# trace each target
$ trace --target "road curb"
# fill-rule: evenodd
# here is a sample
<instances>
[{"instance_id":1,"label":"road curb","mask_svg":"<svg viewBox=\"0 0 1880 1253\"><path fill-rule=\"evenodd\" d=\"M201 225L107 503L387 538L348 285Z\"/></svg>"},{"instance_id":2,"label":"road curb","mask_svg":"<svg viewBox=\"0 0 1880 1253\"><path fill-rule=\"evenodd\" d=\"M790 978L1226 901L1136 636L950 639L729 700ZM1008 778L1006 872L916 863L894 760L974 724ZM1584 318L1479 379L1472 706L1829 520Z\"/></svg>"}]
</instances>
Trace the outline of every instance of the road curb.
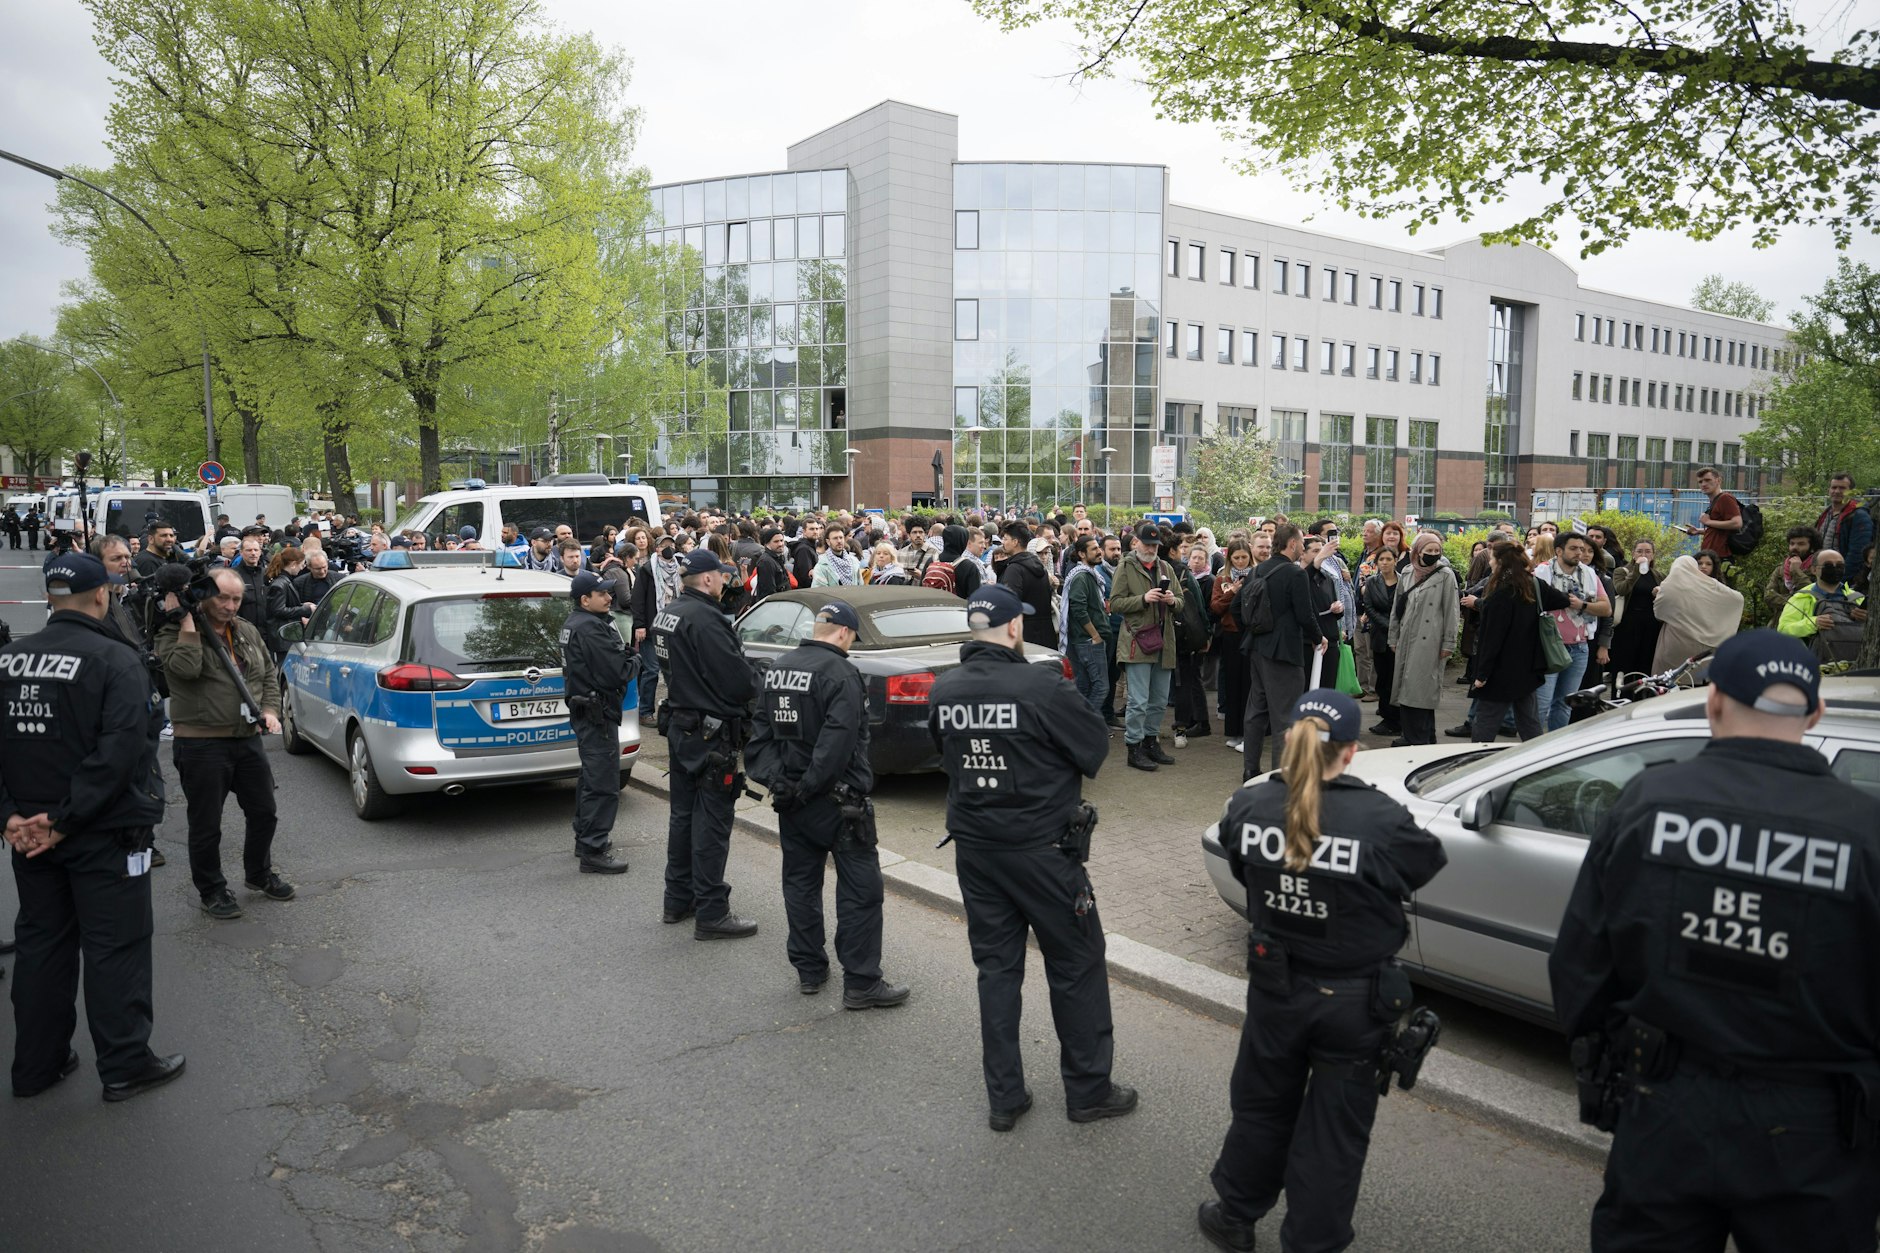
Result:
<instances>
[{"instance_id":1,"label":"road curb","mask_svg":"<svg viewBox=\"0 0 1880 1253\"><path fill-rule=\"evenodd\" d=\"M1611 1137L1579 1123L1573 1097L1488 1065L1439 1049L1426 1058L1416 1089L1398 1099L1418 1099L1522 1137L1554 1151L1592 1162L1605 1161ZM1107 932L1107 967L1116 980L1236 1028L1245 1019L1246 981L1241 978L1155 948L1120 933ZM885 886L902 896L962 918L963 906L956 875L884 850L879 855ZM738 810L733 827L773 845L780 840L775 818L769 809L752 805ZM636 771L628 786L662 799L669 796L664 774L646 778Z\"/></svg>"}]
</instances>

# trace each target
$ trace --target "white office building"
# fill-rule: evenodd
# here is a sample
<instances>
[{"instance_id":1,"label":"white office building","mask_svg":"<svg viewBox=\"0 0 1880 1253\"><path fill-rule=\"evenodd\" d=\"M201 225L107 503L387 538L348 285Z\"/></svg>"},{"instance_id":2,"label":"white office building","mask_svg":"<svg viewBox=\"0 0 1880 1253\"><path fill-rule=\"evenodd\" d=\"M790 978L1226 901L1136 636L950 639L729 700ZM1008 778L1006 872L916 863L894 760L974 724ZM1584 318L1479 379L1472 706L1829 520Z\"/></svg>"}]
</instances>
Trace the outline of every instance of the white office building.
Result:
<instances>
[{"instance_id":1,"label":"white office building","mask_svg":"<svg viewBox=\"0 0 1880 1253\"><path fill-rule=\"evenodd\" d=\"M1158 165L961 161L955 116L889 101L791 146L784 171L654 187L655 242L678 246L669 288L669 345L705 368L712 392L673 401L675 430L704 405L725 404L729 438L662 442L645 471L701 504L862 504L1099 502L1149 506L1162 494L1151 449L1172 444L1178 473L1195 440L1260 428L1297 473L1294 509L1466 515L1497 506L1524 514L1534 490L1687 486L1694 465L1713 462L1740 489L1759 485L1741 444L1787 345L1784 329L1581 287L1571 267L1543 249L1464 242L1431 250L1392 249L1170 200L1170 172Z\"/></svg>"}]
</instances>

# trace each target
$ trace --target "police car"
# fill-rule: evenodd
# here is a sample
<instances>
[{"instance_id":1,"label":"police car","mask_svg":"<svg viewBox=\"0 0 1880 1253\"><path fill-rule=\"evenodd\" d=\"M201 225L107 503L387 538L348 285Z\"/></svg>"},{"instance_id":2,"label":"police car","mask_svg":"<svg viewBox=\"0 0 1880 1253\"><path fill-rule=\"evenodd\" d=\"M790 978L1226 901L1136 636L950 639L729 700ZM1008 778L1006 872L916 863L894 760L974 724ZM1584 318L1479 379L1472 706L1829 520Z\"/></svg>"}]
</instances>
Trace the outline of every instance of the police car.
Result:
<instances>
[{"instance_id":1,"label":"police car","mask_svg":"<svg viewBox=\"0 0 1880 1253\"><path fill-rule=\"evenodd\" d=\"M1628 782L1654 765L1691 759L1710 741L1703 687L1630 704L1515 746L1433 745L1359 752L1348 772L1406 806L1419 823L1442 840L1449 859L1446 869L1416 895L1410 907L1411 934L1400 958L1422 982L1550 1026L1555 1025L1547 961L1591 835ZM1823 679L1824 715L1804 741L1828 758L1833 773L1880 800L1880 678L1848 677ZM1217 823L1203 837L1204 862L1222 900L1245 917L1245 889L1229 871Z\"/></svg>"},{"instance_id":2,"label":"police car","mask_svg":"<svg viewBox=\"0 0 1880 1253\"><path fill-rule=\"evenodd\" d=\"M440 792L453 797L473 788L577 776L580 764L564 695L558 635L572 605L565 577L516 569L508 553L441 552L409 554L395 550L333 588L305 627L292 623L282 634L292 647L284 660L283 739L288 753L321 752L347 769L355 811L366 820L390 816L406 796ZM637 689L629 685L618 730L623 785L640 748Z\"/></svg>"}]
</instances>

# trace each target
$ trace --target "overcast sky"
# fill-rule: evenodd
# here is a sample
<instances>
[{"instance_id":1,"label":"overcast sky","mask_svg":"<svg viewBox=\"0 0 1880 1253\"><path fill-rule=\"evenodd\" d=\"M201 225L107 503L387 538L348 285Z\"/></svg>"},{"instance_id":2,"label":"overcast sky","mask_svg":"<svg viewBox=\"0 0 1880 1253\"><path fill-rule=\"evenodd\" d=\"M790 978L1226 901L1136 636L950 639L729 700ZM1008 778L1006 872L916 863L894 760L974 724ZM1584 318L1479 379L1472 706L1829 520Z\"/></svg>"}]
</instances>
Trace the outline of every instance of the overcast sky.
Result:
<instances>
[{"instance_id":1,"label":"overcast sky","mask_svg":"<svg viewBox=\"0 0 1880 1253\"><path fill-rule=\"evenodd\" d=\"M638 155L656 182L781 168L787 145L889 97L960 115L961 158L984 160L1085 160L1166 163L1175 200L1397 246L1436 247L1498 222L1488 216L1408 236L1400 223L1363 220L1295 194L1280 176L1243 177L1229 167L1235 152L1210 129L1155 121L1143 89L1118 81L1071 85L1066 74L1075 63L1063 29L1006 35L974 15L964 0L794 0L713 0L708 5L620 3L615 0L544 0L555 20L624 50L635 62L630 98L644 116ZM104 116L112 88L92 41L88 13L74 0L11 5L0 47L0 147L52 164L104 164ZM1587 286L1683 303L1700 277L1713 271L1748 282L1777 301L1780 322L1834 269L1835 249L1826 230L1792 231L1775 248L1757 251L1739 236L1706 243L1655 233L1589 261L1560 248ZM62 282L83 276L83 255L56 245L47 230L52 185L40 176L0 162L0 336L52 330ZM1858 240L1853 257L1880 262L1880 240Z\"/></svg>"}]
</instances>

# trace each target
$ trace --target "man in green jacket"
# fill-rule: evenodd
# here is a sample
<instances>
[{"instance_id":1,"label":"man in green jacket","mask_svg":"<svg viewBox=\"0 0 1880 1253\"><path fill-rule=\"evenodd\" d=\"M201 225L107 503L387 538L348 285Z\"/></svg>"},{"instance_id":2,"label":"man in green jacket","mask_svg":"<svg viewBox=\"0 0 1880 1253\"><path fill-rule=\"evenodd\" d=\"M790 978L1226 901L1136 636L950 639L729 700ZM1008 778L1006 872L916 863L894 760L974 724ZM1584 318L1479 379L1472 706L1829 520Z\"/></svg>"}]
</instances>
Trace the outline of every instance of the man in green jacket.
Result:
<instances>
[{"instance_id":1,"label":"man in green jacket","mask_svg":"<svg viewBox=\"0 0 1880 1253\"><path fill-rule=\"evenodd\" d=\"M1101 546L1094 536L1082 535L1072 544L1074 561L1066 573L1061 596L1064 617L1060 625L1059 649L1071 660L1075 688L1100 715L1107 711L1110 694L1109 659L1115 643L1110 627L1110 617L1097 567L1101 559Z\"/></svg>"},{"instance_id":2,"label":"man in green jacket","mask_svg":"<svg viewBox=\"0 0 1880 1253\"><path fill-rule=\"evenodd\" d=\"M1155 524L1146 521L1138 527L1136 547L1122 559L1112 584L1111 610L1122 614L1122 628L1115 647L1125 674L1128 696L1125 730L1129 767L1150 771L1175 762L1159 746L1159 729L1165 715L1173 673L1178 663L1176 619L1183 602L1183 586L1171 564L1160 557L1163 538Z\"/></svg>"},{"instance_id":3,"label":"man in green jacket","mask_svg":"<svg viewBox=\"0 0 1880 1253\"><path fill-rule=\"evenodd\" d=\"M215 919L234 919L243 915L220 870L221 821L227 797L233 792L245 817L244 868L247 887L280 902L293 898L295 889L272 870L271 849L277 823L274 782L260 735L279 733L281 696L274 660L259 630L240 617L245 584L233 569L214 570L217 594L159 630L155 649L170 684L174 759L187 804L190 871L204 911ZM223 660L224 651L232 658L258 708L250 707ZM164 608L176 608L174 597L167 597Z\"/></svg>"},{"instance_id":4,"label":"man in green jacket","mask_svg":"<svg viewBox=\"0 0 1880 1253\"><path fill-rule=\"evenodd\" d=\"M1859 652L1867 616L1864 596L1845 585L1846 561L1835 549L1823 549L1815 558L1816 580L1791 596L1778 619L1777 631L1802 640L1824 661L1851 661Z\"/></svg>"}]
</instances>

